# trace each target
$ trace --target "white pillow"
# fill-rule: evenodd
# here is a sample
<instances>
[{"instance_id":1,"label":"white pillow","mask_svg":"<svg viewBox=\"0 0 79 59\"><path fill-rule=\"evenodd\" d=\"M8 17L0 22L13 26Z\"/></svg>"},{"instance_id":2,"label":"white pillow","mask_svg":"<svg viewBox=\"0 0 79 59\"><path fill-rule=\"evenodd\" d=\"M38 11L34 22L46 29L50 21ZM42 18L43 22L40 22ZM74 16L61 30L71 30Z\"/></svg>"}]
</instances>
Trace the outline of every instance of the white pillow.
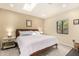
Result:
<instances>
[{"instance_id":1,"label":"white pillow","mask_svg":"<svg viewBox=\"0 0 79 59\"><path fill-rule=\"evenodd\" d=\"M38 31L33 31L33 35L40 35L40 32Z\"/></svg>"},{"instance_id":2,"label":"white pillow","mask_svg":"<svg viewBox=\"0 0 79 59\"><path fill-rule=\"evenodd\" d=\"M19 31L20 36L25 36L32 35L33 31Z\"/></svg>"}]
</instances>

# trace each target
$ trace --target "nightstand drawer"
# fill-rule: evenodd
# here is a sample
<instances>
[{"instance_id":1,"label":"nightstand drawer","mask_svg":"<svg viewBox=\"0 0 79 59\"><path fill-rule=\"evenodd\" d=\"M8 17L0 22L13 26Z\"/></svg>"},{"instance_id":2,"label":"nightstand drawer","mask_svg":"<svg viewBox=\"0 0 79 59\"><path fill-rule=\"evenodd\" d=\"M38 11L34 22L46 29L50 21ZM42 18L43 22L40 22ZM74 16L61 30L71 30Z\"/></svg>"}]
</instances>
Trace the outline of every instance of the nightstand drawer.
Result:
<instances>
[{"instance_id":1,"label":"nightstand drawer","mask_svg":"<svg viewBox=\"0 0 79 59\"><path fill-rule=\"evenodd\" d=\"M15 47L15 42L13 41L9 42L3 42L2 45L2 49L5 49Z\"/></svg>"}]
</instances>

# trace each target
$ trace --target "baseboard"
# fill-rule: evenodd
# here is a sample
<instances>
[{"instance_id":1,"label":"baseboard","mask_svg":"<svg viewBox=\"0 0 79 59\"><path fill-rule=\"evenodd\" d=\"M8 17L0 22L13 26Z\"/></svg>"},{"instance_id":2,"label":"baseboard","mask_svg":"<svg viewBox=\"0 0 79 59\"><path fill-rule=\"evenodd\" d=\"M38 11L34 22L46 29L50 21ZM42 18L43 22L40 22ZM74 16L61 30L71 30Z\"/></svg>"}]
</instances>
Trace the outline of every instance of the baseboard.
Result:
<instances>
[{"instance_id":1,"label":"baseboard","mask_svg":"<svg viewBox=\"0 0 79 59\"><path fill-rule=\"evenodd\" d=\"M65 46L73 48L73 46L69 45L71 44L63 43L59 43Z\"/></svg>"}]
</instances>

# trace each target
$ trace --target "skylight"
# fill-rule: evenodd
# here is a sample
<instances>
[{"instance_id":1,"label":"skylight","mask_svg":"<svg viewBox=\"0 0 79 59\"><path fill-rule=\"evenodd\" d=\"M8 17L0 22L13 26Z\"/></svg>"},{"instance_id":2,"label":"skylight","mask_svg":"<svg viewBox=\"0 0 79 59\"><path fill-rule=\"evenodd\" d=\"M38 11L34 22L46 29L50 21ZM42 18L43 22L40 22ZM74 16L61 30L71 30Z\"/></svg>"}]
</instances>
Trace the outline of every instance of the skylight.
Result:
<instances>
[{"instance_id":1,"label":"skylight","mask_svg":"<svg viewBox=\"0 0 79 59\"><path fill-rule=\"evenodd\" d=\"M24 4L23 10L32 11L33 9L36 5L36 3L26 3L28 4Z\"/></svg>"}]
</instances>

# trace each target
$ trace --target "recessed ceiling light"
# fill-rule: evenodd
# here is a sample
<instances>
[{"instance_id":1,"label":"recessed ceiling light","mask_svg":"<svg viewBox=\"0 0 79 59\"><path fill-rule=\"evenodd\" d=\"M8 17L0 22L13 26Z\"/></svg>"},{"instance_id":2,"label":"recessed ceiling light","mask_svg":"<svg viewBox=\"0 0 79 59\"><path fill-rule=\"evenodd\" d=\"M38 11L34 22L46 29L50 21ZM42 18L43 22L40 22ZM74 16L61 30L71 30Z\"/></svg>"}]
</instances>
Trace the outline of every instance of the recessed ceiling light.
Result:
<instances>
[{"instance_id":1,"label":"recessed ceiling light","mask_svg":"<svg viewBox=\"0 0 79 59\"><path fill-rule=\"evenodd\" d=\"M32 11L33 9L37 4L35 3L26 3L28 4L24 4L23 10Z\"/></svg>"},{"instance_id":2,"label":"recessed ceiling light","mask_svg":"<svg viewBox=\"0 0 79 59\"><path fill-rule=\"evenodd\" d=\"M63 9L64 8L68 6L66 4L62 4Z\"/></svg>"},{"instance_id":3,"label":"recessed ceiling light","mask_svg":"<svg viewBox=\"0 0 79 59\"><path fill-rule=\"evenodd\" d=\"M12 7L14 7L14 5L12 4L9 5Z\"/></svg>"}]
</instances>

